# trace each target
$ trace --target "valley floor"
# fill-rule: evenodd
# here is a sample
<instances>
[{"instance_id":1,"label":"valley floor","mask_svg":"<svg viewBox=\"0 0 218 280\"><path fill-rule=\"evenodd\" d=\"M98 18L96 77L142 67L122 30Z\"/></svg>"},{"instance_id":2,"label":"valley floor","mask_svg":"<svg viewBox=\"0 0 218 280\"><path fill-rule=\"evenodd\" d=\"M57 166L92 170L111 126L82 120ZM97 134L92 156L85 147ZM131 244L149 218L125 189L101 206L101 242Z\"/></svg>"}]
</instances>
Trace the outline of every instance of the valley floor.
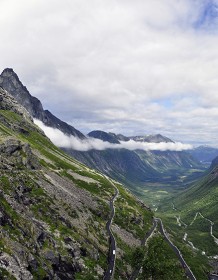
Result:
<instances>
[{"instance_id":1,"label":"valley floor","mask_svg":"<svg viewBox=\"0 0 218 280\"><path fill-rule=\"evenodd\" d=\"M175 171L173 177L170 171L170 175L162 179L160 178L153 179L140 185L135 185L134 187L130 187L131 191L137 196L145 202L152 210L156 212L158 210L158 206L162 203L162 201L172 196L174 196L180 193L189 187L189 185L193 183L204 175L205 169L184 169L186 170Z\"/></svg>"}]
</instances>

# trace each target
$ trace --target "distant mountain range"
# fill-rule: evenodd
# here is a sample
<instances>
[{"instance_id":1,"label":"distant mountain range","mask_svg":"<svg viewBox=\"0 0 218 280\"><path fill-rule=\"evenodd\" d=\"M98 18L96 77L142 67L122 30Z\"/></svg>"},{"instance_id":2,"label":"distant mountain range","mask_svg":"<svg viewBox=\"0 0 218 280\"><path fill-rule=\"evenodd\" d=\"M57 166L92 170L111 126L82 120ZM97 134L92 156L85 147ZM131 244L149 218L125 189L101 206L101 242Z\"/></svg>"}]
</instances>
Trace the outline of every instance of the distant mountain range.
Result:
<instances>
[{"instance_id":1,"label":"distant mountain range","mask_svg":"<svg viewBox=\"0 0 218 280\"><path fill-rule=\"evenodd\" d=\"M193 158L190 154L185 151L146 151L138 150L132 151L125 149L121 149L117 150L109 149L102 151L91 150L86 152L83 152L65 148L64 151L89 167L101 171L115 179L128 184L129 186L133 186L137 183L138 185L151 180L161 180L166 176L166 172L170 176L175 176L175 170L181 169L198 168L202 167L199 161ZM41 102L30 94L26 87L22 84L17 75L12 69L6 68L0 76L0 86L7 90L21 105L25 107L32 117L40 120L46 125L60 130L67 135L71 135L84 140L86 136L78 130L57 118L52 113L47 110L44 110ZM127 137L120 134L109 133L102 131L93 131L88 134L88 137L96 138L116 144L120 143L120 141L126 141L133 140L139 142L151 142L158 143L163 142L168 143L173 141L166 137L159 134L155 135L139 136Z\"/></svg>"},{"instance_id":2,"label":"distant mountain range","mask_svg":"<svg viewBox=\"0 0 218 280\"><path fill-rule=\"evenodd\" d=\"M128 137L121 134L117 134L109 132L109 133L103 131L97 130L89 133L88 134L89 137L98 138L96 139L101 139L102 141L106 141L110 143L119 144L121 140L122 141L126 141L133 140L137 142L160 143L162 142L167 143L172 143L174 142L170 139L160 134L153 135L139 136L132 136Z\"/></svg>"}]
</instances>

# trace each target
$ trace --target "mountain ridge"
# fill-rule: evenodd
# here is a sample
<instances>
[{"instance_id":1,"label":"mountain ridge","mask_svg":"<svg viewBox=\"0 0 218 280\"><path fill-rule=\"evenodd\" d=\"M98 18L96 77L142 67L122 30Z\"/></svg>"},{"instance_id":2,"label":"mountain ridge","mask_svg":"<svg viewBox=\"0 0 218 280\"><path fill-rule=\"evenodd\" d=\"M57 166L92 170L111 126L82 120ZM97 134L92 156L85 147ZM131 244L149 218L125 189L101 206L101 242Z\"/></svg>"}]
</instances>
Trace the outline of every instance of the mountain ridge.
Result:
<instances>
[{"instance_id":1,"label":"mountain ridge","mask_svg":"<svg viewBox=\"0 0 218 280\"><path fill-rule=\"evenodd\" d=\"M122 141L128 141L132 140L138 142L157 143L174 143L174 141L165 136L158 134L145 135L129 136L130 137L120 134L116 134L111 132L107 132L100 130L96 130L89 132L87 135L90 137L102 140L102 141L106 141L110 143L119 144L121 140Z\"/></svg>"}]
</instances>

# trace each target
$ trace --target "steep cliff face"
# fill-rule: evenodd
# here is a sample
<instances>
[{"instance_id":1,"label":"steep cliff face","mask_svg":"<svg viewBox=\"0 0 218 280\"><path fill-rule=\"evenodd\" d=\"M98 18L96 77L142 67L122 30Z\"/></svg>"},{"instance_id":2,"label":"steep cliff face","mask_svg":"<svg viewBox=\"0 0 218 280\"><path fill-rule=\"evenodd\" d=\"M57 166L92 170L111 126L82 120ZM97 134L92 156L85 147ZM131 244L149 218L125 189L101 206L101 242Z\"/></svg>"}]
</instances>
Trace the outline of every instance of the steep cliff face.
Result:
<instances>
[{"instance_id":1,"label":"steep cliff face","mask_svg":"<svg viewBox=\"0 0 218 280\"><path fill-rule=\"evenodd\" d=\"M50 127L57 128L66 134L72 135L82 139L86 137L82 133L66 123L60 120L47 110L44 110L42 104L37 98L32 96L24 85L22 84L17 75L11 68L6 68L0 76L0 86L9 92L18 102L20 104L29 112L32 117L41 120L45 124Z\"/></svg>"},{"instance_id":2,"label":"steep cliff face","mask_svg":"<svg viewBox=\"0 0 218 280\"><path fill-rule=\"evenodd\" d=\"M30 115L34 117L35 118L41 119L44 117L42 104L41 103L36 97L31 96L31 95L27 89L20 81L16 73L10 68L6 68L2 73L0 76L0 86L9 92L18 102L20 104L25 108L26 108Z\"/></svg>"},{"instance_id":3,"label":"steep cliff face","mask_svg":"<svg viewBox=\"0 0 218 280\"><path fill-rule=\"evenodd\" d=\"M127 279L131 273L132 269L129 254L135 246L140 245L140 241L149 230L152 222L152 214L150 210L130 194L119 184L92 170L70 157L53 145L40 129L35 125L26 109L21 106L4 90L0 88L0 253L0 279L16 279L20 280L39 279L102 279L107 267L107 261L109 249L109 242L106 224L110 216L110 201L115 192L114 183L120 192L116 202L116 214L112 225L117 239L117 261L120 265L115 268L115 273L122 279Z\"/></svg>"}]
</instances>

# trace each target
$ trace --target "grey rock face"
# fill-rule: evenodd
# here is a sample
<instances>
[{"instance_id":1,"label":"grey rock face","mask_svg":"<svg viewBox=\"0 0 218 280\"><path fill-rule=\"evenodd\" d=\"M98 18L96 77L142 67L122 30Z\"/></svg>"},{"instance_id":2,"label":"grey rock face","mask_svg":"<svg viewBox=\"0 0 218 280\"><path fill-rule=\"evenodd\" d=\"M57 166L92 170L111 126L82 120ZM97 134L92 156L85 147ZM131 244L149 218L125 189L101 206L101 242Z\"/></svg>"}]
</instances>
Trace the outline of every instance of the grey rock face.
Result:
<instances>
[{"instance_id":1,"label":"grey rock face","mask_svg":"<svg viewBox=\"0 0 218 280\"><path fill-rule=\"evenodd\" d=\"M35 155L33 154L29 144L25 143L24 144L17 140L12 138L8 138L4 143L0 144L0 168L10 170L14 168L15 166L20 169L26 168L31 169L39 169L40 166L38 161Z\"/></svg>"},{"instance_id":2,"label":"grey rock face","mask_svg":"<svg viewBox=\"0 0 218 280\"><path fill-rule=\"evenodd\" d=\"M8 92L1 87L0 88L0 109L3 110L9 110L20 115L21 116L26 120L32 120L32 118L30 114L29 114L27 110L21 106L19 104Z\"/></svg>"},{"instance_id":3,"label":"grey rock face","mask_svg":"<svg viewBox=\"0 0 218 280\"><path fill-rule=\"evenodd\" d=\"M43 108L41 102L36 98L30 95L29 91L27 89L20 81L13 69L7 68L2 73L0 77L0 86L9 92L18 102L20 104L30 113L32 117L40 119L42 119L43 115Z\"/></svg>"},{"instance_id":4,"label":"grey rock face","mask_svg":"<svg viewBox=\"0 0 218 280\"><path fill-rule=\"evenodd\" d=\"M82 139L86 137L82 133L66 123L60 120L47 110L44 110L42 104L37 98L32 96L24 85L22 84L17 75L11 68L6 68L0 76L0 86L11 94L17 101L20 104L27 110L32 117L40 120L46 125L55 128L57 128L66 134L75 136Z\"/></svg>"}]
</instances>

